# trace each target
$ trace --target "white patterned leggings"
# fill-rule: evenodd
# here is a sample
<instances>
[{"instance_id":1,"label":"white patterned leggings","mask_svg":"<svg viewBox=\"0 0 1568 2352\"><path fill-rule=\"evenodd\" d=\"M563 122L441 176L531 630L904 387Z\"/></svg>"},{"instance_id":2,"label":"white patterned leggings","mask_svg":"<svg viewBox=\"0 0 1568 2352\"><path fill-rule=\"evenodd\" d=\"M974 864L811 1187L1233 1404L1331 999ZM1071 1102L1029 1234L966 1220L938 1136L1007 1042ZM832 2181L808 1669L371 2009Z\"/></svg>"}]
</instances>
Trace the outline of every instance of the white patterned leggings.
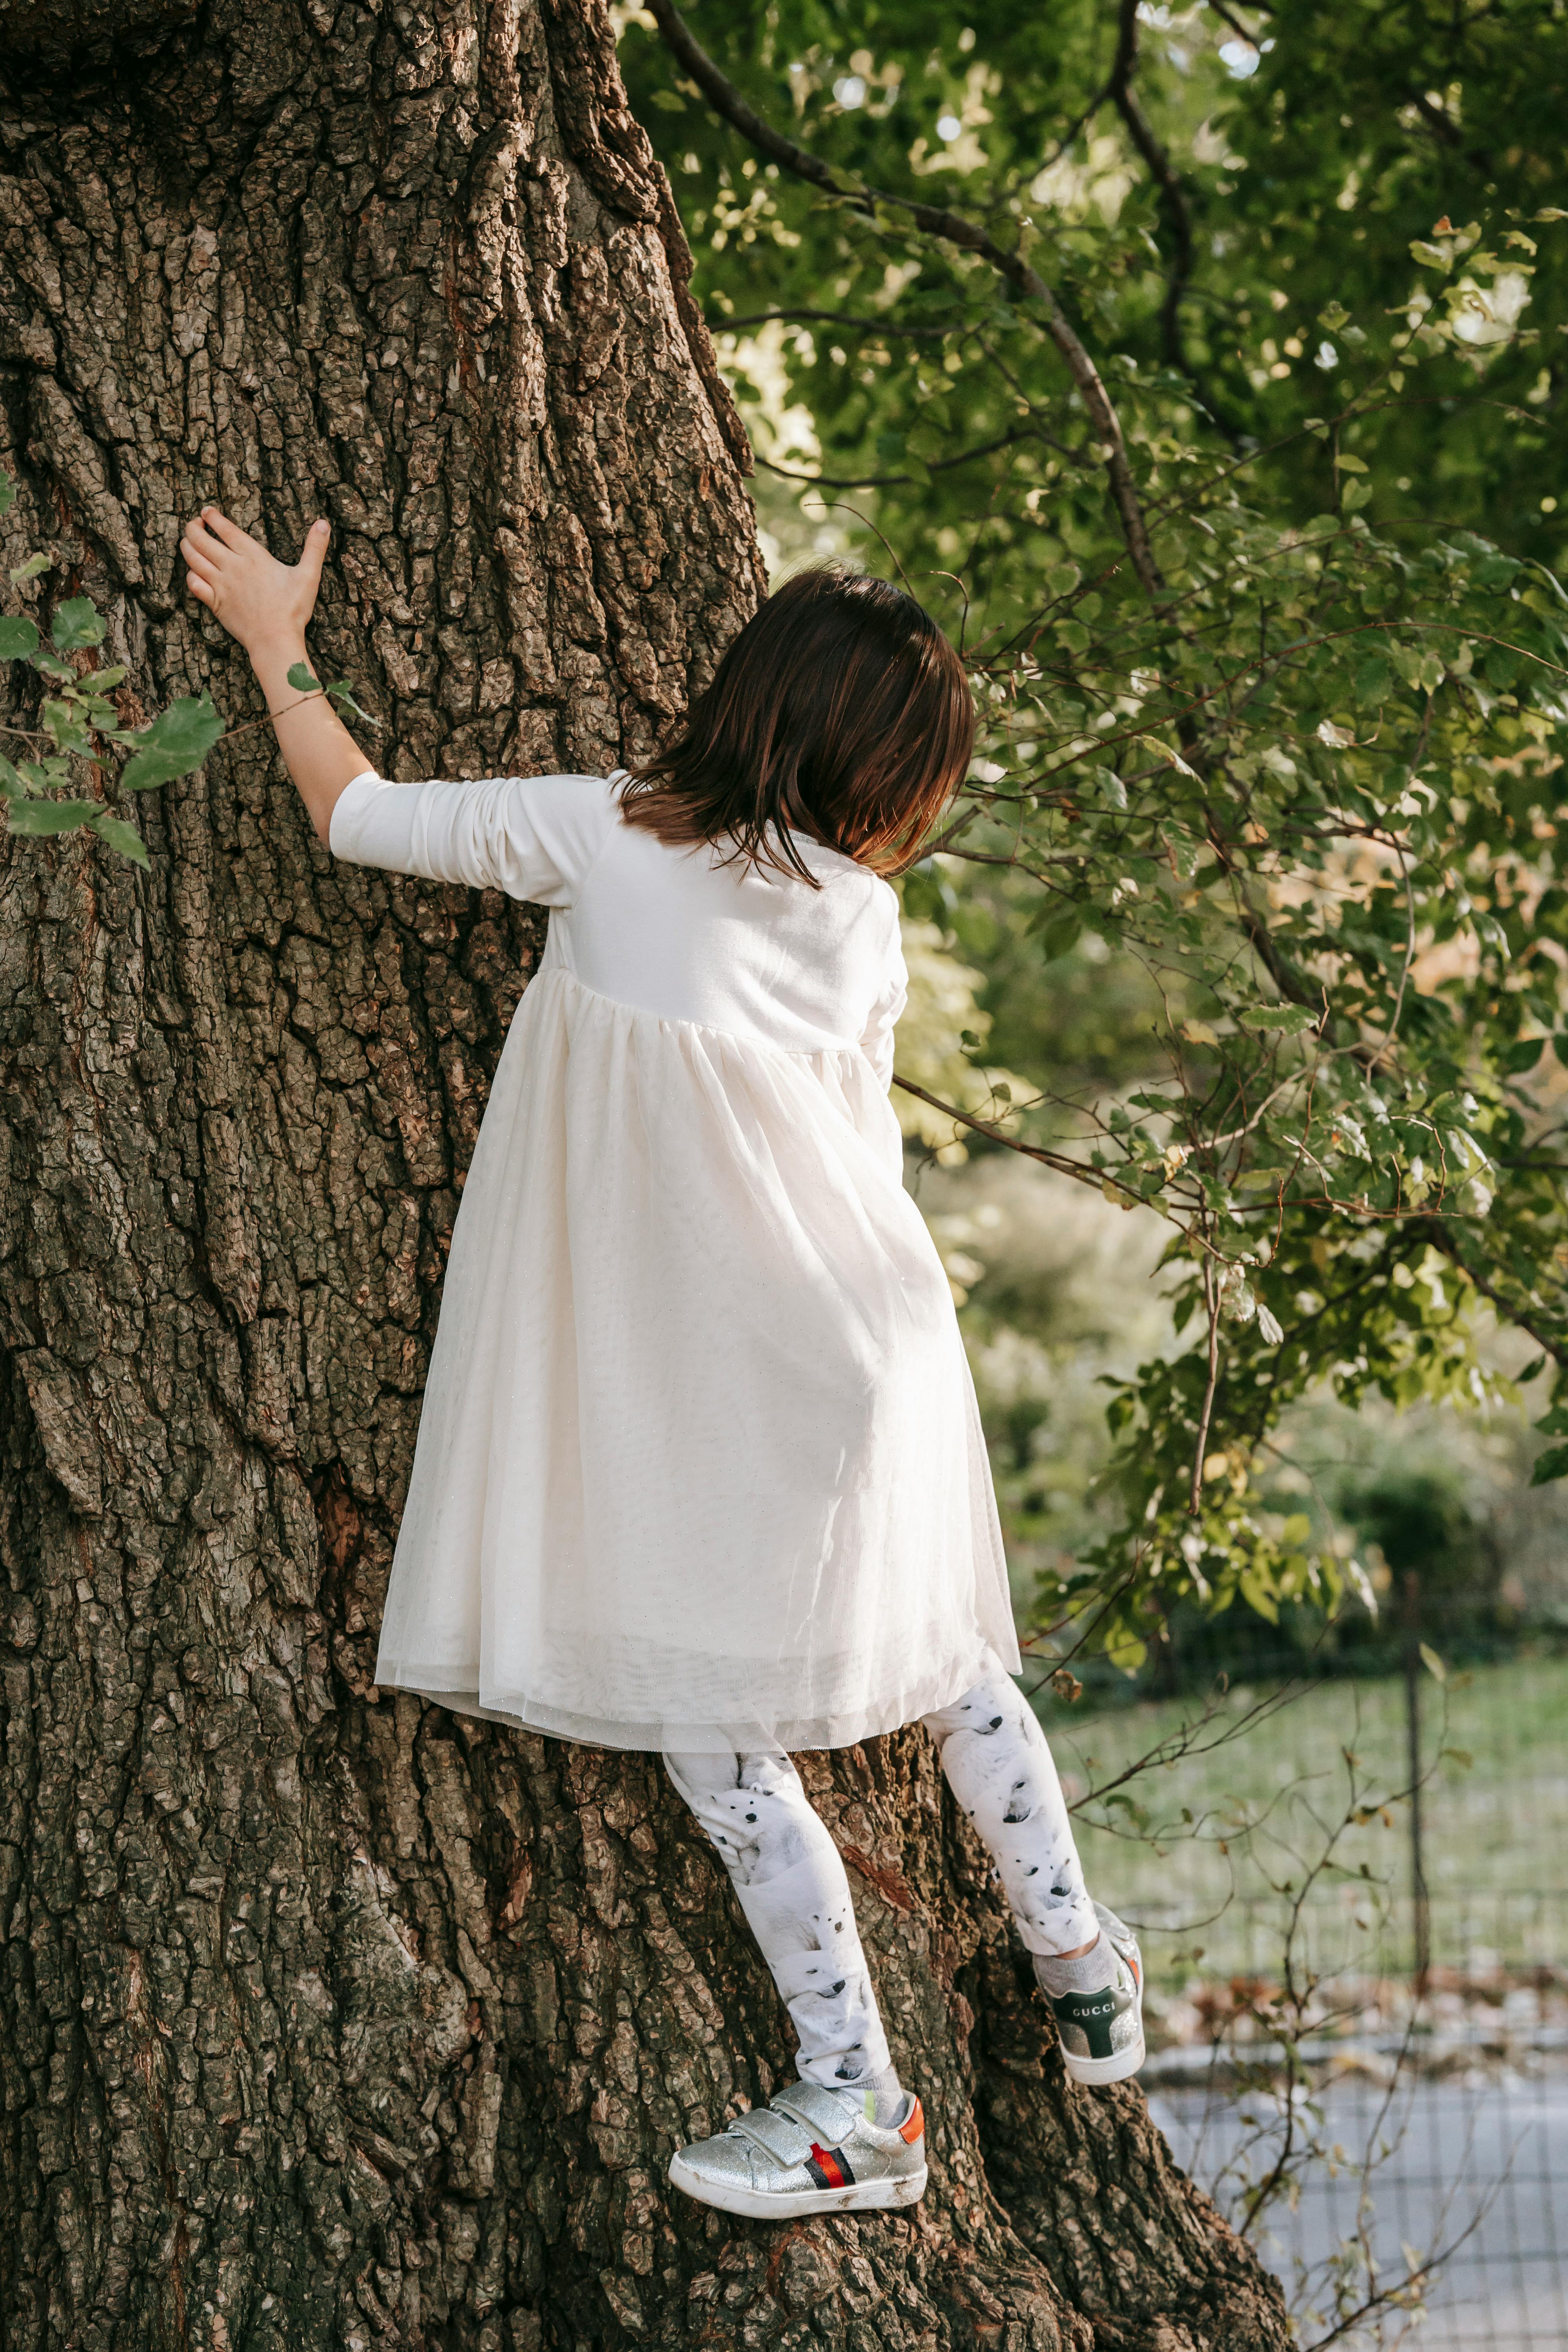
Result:
<instances>
[{"instance_id":1,"label":"white patterned leggings","mask_svg":"<svg viewBox=\"0 0 1568 2352\"><path fill-rule=\"evenodd\" d=\"M800 2074L828 2088L855 2084L886 2071L891 2063L858 1934L843 1861L786 1754L776 1749L748 1753L664 1754L669 1776L720 1853L743 1913L795 2025ZM1053 1956L1091 1943L1098 1931L1050 1749L1033 1711L994 1653L988 1653L983 1679L952 1704L923 1718L954 1795L992 1854L1024 1944L1031 1952Z\"/></svg>"}]
</instances>

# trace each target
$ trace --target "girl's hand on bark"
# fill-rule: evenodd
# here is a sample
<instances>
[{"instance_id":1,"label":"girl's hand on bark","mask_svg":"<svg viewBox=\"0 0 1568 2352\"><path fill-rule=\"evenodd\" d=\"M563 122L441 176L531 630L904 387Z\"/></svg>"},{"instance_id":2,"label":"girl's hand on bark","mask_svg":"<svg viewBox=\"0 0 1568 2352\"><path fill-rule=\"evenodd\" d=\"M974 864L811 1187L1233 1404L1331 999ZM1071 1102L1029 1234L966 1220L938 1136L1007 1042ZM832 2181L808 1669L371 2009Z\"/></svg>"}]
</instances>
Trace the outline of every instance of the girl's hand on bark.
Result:
<instances>
[{"instance_id":1,"label":"girl's hand on bark","mask_svg":"<svg viewBox=\"0 0 1568 2352\"><path fill-rule=\"evenodd\" d=\"M300 646L314 606L331 527L321 519L310 525L297 565L283 564L215 507L208 506L185 527L180 549L187 566L187 586L253 657L263 648Z\"/></svg>"}]
</instances>

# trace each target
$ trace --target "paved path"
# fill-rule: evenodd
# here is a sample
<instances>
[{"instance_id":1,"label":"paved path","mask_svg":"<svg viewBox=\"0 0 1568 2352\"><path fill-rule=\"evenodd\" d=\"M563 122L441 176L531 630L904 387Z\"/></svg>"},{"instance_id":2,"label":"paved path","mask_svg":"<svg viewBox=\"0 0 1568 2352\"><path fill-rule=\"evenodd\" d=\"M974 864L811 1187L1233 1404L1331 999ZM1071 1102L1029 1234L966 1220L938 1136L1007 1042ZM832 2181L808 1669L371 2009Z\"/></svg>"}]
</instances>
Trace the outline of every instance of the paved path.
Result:
<instances>
[{"instance_id":1,"label":"paved path","mask_svg":"<svg viewBox=\"0 0 1568 2352\"><path fill-rule=\"evenodd\" d=\"M1429 2316L1417 2329L1394 2317L1384 2341L1429 2352L1568 2352L1568 2071L1529 2078L1517 2074L1411 2084L1383 2114L1384 2093L1360 2077L1322 2095L1326 2137L1343 2147L1345 2169L1317 2165L1304 2182L1297 2212L1277 2206L1268 2220L1273 2240L1262 2249L1292 2294L1296 2261L1319 2267L1356 2228L1362 2160L1375 2136L1394 2145L1373 2176L1373 2248L1387 2276L1400 2273L1402 2245L1426 2255L1465 2236L1428 2293ZM1202 2090L1157 2090L1150 2103L1180 2162L1225 2200L1219 2172L1253 2134L1241 2117L1265 2114L1254 2101ZM1259 2147L1249 2159L1254 2178L1268 2168L1268 2149ZM1306 2326L1302 2340L1309 2347L1324 2330Z\"/></svg>"}]
</instances>

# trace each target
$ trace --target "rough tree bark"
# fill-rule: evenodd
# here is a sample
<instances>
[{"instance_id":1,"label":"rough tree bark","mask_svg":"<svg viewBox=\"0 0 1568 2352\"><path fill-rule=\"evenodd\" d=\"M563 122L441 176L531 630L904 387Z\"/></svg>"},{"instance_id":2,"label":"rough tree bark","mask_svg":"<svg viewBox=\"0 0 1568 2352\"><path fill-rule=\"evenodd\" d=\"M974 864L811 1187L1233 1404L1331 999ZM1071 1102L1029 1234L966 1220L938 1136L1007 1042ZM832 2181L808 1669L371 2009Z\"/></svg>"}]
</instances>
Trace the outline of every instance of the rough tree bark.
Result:
<instances>
[{"instance_id":1,"label":"rough tree bark","mask_svg":"<svg viewBox=\"0 0 1568 2352\"><path fill-rule=\"evenodd\" d=\"M83 839L0 846L3 1323L0 2337L11 2352L795 2346L1259 2352L1286 2341L1277 2292L1173 2165L1136 2093L1073 2094L978 1858L916 1732L806 1767L854 1868L897 2056L931 2113L933 2186L913 2215L766 2230L668 2197L665 2158L790 2072L783 2017L714 1861L651 1762L504 1733L370 1687L376 1628L457 1202L496 1054L541 940L536 917L497 899L331 866L258 730L224 747L201 777L135 803L153 858L145 876ZM363 681L394 773L606 768L675 708L760 592L742 436L684 288L689 262L666 184L624 102L600 0L11 0L0 14L0 457L22 485L5 557L47 546L57 568L23 597L93 592L149 699L207 686L233 720L257 712L241 664L178 590L178 523L207 496L287 549L319 509L336 525L320 657Z\"/></svg>"}]
</instances>

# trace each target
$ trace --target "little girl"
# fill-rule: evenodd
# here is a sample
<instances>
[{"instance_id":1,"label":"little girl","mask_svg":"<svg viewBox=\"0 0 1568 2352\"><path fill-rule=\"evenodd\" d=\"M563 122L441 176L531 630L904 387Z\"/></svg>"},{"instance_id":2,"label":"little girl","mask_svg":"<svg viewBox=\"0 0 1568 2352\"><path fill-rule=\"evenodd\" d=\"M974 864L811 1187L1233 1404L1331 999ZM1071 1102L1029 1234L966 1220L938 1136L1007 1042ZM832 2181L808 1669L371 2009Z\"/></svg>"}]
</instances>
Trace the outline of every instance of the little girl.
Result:
<instances>
[{"instance_id":1,"label":"little girl","mask_svg":"<svg viewBox=\"0 0 1568 2352\"><path fill-rule=\"evenodd\" d=\"M544 904L549 942L502 1053L457 1221L405 1510L391 1577L375 1678L458 1709L593 1744L657 1750L721 1858L796 2030L800 2083L672 2160L673 2184L705 2203L763 2218L913 2203L926 2182L922 2111L893 2072L840 1858L788 1757L926 1723L954 1794L991 1853L1078 2082L1118 2082L1142 2063L1141 1957L1129 1930L1088 1895L1048 1746L1022 1695L1000 1536L971 1381L943 1268L901 1177L901 1138L887 1096L904 984L896 898L879 873L904 864L967 772L975 714L960 660L923 610L887 583L831 569L782 585L738 635L671 746L636 774L390 783L371 770L324 697L293 690L329 535L318 521L291 568L211 508L184 535L189 587L247 650L316 833L340 857Z\"/></svg>"}]
</instances>

